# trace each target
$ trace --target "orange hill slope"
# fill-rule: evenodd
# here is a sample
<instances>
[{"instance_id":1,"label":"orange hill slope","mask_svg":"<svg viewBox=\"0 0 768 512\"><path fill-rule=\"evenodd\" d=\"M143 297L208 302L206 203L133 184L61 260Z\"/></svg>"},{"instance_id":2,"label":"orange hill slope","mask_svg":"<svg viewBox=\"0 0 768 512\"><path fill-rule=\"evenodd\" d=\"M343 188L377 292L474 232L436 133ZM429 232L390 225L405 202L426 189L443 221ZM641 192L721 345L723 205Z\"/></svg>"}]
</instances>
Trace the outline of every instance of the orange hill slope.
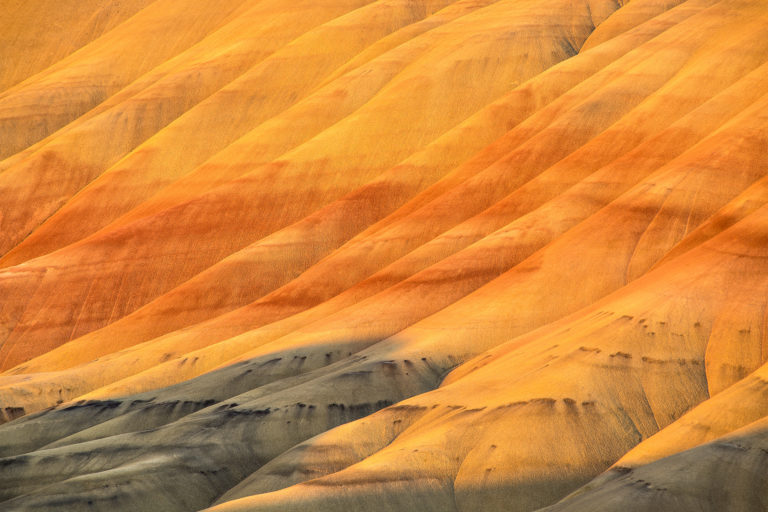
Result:
<instances>
[{"instance_id":1,"label":"orange hill slope","mask_svg":"<svg viewBox=\"0 0 768 512\"><path fill-rule=\"evenodd\" d=\"M2 347L0 351L0 367L7 368L118 319L236 251L300 219L370 181L522 80L573 54L594 26L587 1L578 9L564 7L562 0L543 2L498 2L473 11L423 36L439 40L375 92L368 90L381 84L365 82L361 88L337 93L369 96L361 106L297 147L280 148L285 152L272 162L260 162L258 147L265 139L257 133L252 142L247 134L236 142L238 150L225 161L226 180L153 204L148 213L116 222L63 249L5 269L0 275L0 289L4 297ZM338 19L347 34L358 31L369 34L368 19L379 20L381 15L370 13L359 21L354 12ZM481 83L483 87L461 87L455 82L458 72ZM0 175L18 183L13 166ZM414 10L410 2L381 2L407 7L405 15ZM342 40L325 50L333 56L335 46L350 46ZM510 33L508 26L518 24L525 30ZM49 311L44 321L31 311ZM317 52L318 42L303 51ZM51 288L68 290L66 294L52 293ZM26 198L26 203L39 204L34 196ZM293 134L292 127L283 127L282 133ZM286 269L291 276L303 269ZM292 75L281 77L290 83Z\"/></svg>"},{"instance_id":2,"label":"orange hill slope","mask_svg":"<svg viewBox=\"0 0 768 512\"><path fill-rule=\"evenodd\" d=\"M0 52L11 65L0 73L0 410L0 507L12 510L534 510L726 510L756 509L764 505L761 450L765 445L764 383L768 277L768 5L750 0L405 0L282 1L191 2L157 0L119 3L111 10L98 3L41 3L36 11L16 2L0 21L9 45ZM51 18L72 29L72 38L61 46L34 21Z\"/></svg>"}]
</instances>

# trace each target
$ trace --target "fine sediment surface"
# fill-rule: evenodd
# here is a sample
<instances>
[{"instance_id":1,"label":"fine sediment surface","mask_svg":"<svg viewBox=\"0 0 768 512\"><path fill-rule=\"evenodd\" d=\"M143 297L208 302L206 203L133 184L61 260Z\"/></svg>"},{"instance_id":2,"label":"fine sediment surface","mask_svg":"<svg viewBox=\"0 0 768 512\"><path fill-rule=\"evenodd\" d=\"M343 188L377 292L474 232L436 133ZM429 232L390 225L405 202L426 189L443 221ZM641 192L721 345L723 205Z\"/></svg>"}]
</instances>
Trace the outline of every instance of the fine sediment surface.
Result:
<instances>
[{"instance_id":1,"label":"fine sediment surface","mask_svg":"<svg viewBox=\"0 0 768 512\"><path fill-rule=\"evenodd\" d=\"M752 0L385 0L87 1L11 2L0 16L0 425L0 510L474 511L765 510L768 419L768 5Z\"/></svg>"}]
</instances>

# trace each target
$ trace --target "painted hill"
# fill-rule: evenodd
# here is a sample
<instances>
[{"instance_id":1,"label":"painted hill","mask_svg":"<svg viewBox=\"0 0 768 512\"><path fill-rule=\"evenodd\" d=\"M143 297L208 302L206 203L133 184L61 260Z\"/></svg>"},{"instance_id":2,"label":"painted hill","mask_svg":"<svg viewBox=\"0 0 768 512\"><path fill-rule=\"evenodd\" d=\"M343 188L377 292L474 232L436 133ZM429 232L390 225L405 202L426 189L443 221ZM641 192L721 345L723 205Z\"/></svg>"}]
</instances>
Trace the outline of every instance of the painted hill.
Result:
<instances>
[{"instance_id":1,"label":"painted hill","mask_svg":"<svg viewBox=\"0 0 768 512\"><path fill-rule=\"evenodd\" d=\"M768 298L768 5L756 0L379 0L87 1L33 2L11 1L0 19L0 397L0 508L11 510L202 510L305 511L766 510Z\"/></svg>"}]
</instances>

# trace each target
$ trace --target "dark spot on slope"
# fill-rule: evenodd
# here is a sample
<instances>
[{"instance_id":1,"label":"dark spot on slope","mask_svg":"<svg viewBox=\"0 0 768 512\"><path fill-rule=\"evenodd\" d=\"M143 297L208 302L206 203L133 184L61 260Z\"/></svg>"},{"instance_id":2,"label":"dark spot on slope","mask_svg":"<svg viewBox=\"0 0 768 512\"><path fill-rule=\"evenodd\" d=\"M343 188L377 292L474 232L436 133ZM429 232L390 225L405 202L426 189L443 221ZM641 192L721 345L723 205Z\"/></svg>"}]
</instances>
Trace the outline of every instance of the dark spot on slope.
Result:
<instances>
[{"instance_id":1,"label":"dark spot on slope","mask_svg":"<svg viewBox=\"0 0 768 512\"><path fill-rule=\"evenodd\" d=\"M347 372L345 373L340 375L340 377L354 377L365 376L369 375L373 372L369 370L357 370L359 371L355 371Z\"/></svg>"},{"instance_id":2,"label":"dark spot on slope","mask_svg":"<svg viewBox=\"0 0 768 512\"><path fill-rule=\"evenodd\" d=\"M29 457L25 455L21 456L6 458L0 459L0 468L4 468L10 466L19 465L23 465L29 462Z\"/></svg>"},{"instance_id":3,"label":"dark spot on slope","mask_svg":"<svg viewBox=\"0 0 768 512\"><path fill-rule=\"evenodd\" d=\"M25 415L25 409L22 407L16 407L11 406L3 408L3 414L5 418L9 421L11 421L15 419Z\"/></svg>"},{"instance_id":4,"label":"dark spot on slope","mask_svg":"<svg viewBox=\"0 0 768 512\"><path fill-rule=\"evenodd\" d=\"M374 403L367 403L351 404L347 406L347 407L351 414L362 414L366 415L380 409L382 409L392 404L393 402L386 400L380 400Z\"/></svg>"},{"instance_id":5,"label":"dark spot on slope","mask_svg":"<svg viewBox=\"0 0 768 512\"><path fill-rule=\"evenodd\" d=\"M230 409L226 410L225 415L229 417L239 417L250 416L261 417L270 414L271 408L267 407L266 409Z\"/></svg>"},{"instance_id":6,"label":"dark spot on slope","mask_svg":"<svg viewBox=\"0 0 768 512\"><path fill-rule=\"evenodd\" d=\"M741 451L747 451L749 448L734 441L727 442L723 441L716 443L716 445L719 448L729 449Z\"/></svg>"},{"instance_id":7,"label":"dark spot on slope","mask_svg":"<svg viewBox=\"0 0 768 512\"><path fill-rule=\"evenodd\" d=\"M123 403L115 400L107 400L105 401L86 401L77 403L63 409L66 411L87 408L91 408L103 410L113 409L118 407Z\"/></svg>"},{"instance_id":8,"label":"dark spot on slope","mask_svg":"<svg viewBox=\"0 0 768 512\"><path fill-rule=\"evenodd\" d=\"M496 407L496 409L512 408L521 406L526 405L530 402L527 401L515 401L517 402L512 402L507 404Z\"/></svg>"},{"instance_id":9,"label":"dark spot on slope","mask_svg":"<svg viewBox=\"0 0 768 512\"><path fill-rule=\"evenodd\" d=\"M423 411L429 408L426 406L417 405L403 404L395 405L389 408L392 411Z\"/></svg>"}]
</instances>

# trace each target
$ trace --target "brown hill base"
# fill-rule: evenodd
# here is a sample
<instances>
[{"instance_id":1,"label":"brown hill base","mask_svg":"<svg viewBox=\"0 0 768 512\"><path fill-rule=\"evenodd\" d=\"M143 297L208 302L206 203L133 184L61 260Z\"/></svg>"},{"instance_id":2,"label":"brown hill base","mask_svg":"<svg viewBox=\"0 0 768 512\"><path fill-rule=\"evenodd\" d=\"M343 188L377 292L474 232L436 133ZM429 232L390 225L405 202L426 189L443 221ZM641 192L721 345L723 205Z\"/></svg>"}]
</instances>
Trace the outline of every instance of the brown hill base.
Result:
<instances>
[{"instance_id":1,"label":"brown hill base","mask_svg":"<svg viewBox=\"0 0 768 512\"><path fill-rule=\"evenodd\" d=\"M756 0L135 0L10 2L0 14L0 421L0 509L46 511L478 511L768 511L768 3Z\"/></svg>"}]
</instances>

